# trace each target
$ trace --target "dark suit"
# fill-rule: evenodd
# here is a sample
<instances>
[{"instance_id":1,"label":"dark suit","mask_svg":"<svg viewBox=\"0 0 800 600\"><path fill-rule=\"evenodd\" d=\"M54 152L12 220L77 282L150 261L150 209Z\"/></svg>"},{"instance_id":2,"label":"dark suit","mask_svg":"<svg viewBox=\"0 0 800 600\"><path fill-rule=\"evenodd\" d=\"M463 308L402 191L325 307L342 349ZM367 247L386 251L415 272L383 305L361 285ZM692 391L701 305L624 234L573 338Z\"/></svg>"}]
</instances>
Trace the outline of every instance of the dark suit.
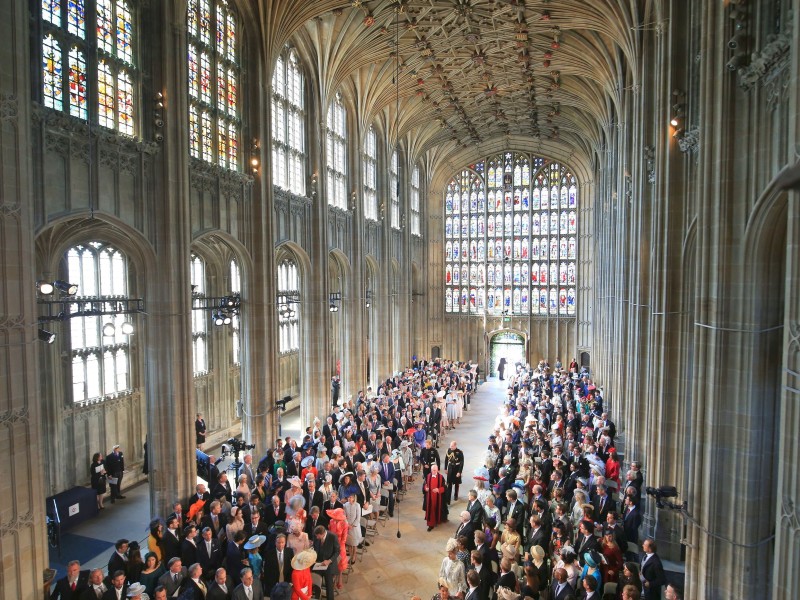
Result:
<instances>
[{"instance_id":1,"label":"dark suit","mask_svg":"<svg viewBox=\"0 0 800 600\"><path fill-rule=\"evenodd\" d=\"M515 521L515 528L522 537L525 523L525 504L518 499L514 505L512 510L510 503L507 507L506 518L510 518L513 517Z\"/></svg>"},{"instance_id":2,"label":"dark suit","mask_svg":"<svg viewBox=\"0 0 800 600\"><path fill-rule=\"evenodd\" d=\"M114 573L119 570L124 572L127 579L128 571L128 562L126 561L115 551L109 559L108 564L108 575L112 577Z\"/></svg>"},{"instance_id":3,"label":"dark suit","mask_svg":"<svg viewBox=\"0 0 800 600\"><path fill-rule=\"evenodd\" d=\"M586 538L581 534L579 534L579 538L575 544L575 549L579 559L581 566L585 566L584 554L592 550L599 552L600 550L598 539L593 535L591 535Z\"/></svg>"},{"instance_id":4,"label":"dark suit","mask_svg":"<svg viewBox=\"0 0 800 600\"><path fill-rule=\"evenodd\" d=\"M80 600L98 600L98 598L103 598L103 595L99 596L96 593L93 587L90 584L80 595Z\"/></svg>"},{"instance_id":5,"label":"dark suit","mask_svg":"<svg viewBox=\"0 0 800 600\"><path fill-rule=\"evenodd\" d=\"M642 519L641 513L639 507L635 506L630 512L625 512L623 516L623 525L626 541L630 543L638 544L638 534Z\"/></svg>"},{"instance_id":6,"label":"dark suit","mask_svg":"<svg viewBox=\"0 0 800 600\"><path fill-rule=\"evenodd\" d=\"M284 521L286 515L285 510L285 506L282 502L279 506L277 515L276 516L274 504L271 504L265 509L264 514L265 522L269 527L277 521Z\"/></svg>"},{"instance_id":7,"label":"dark suit","mask_svg":"<svg viewBox=\"0 0 800 600\"><path fill-rule=\"evenodd\" d=\"M206 541L202 539L197 543L197 562L202 566L204 577L208 580L212 579L217 568L221 566L223 558L218 541L212 537L211 544L211 553L208 552Z\"/></svg>"},{"instance_id":8,"label":"dark suit","mask_svg":"<svg viewBox=\"0 0 800 600\"><path fill-rule=\"evenodd\" d=\"M327 596L333 598L334 588L334 577L339 573L338 566L338 562L340 554L340 545L338 537L328 532L322 541L315 538L314 543L314 548L317 554L317 562L330 561L328 566L324 573Z\"/></svg>"},{"instance_id":9,"label":"dark suit","mask_svg":"<svg viewBox=\"0 0 800 600\"><path fill-rule=\"evenodd\" d=\"M181 560L183 565L189 566L197 562L198 555L196 543L197 538L195 536L194 542L184 539L181 545Z\"/></svg>"},{"instance_id":10,"label":"dark suit","mask_svg":"<svg viewBox=\"0 0 800 600\"><path fill-rule=\"evenodd\" d=\"M643 587L642 599L645 600L661 599L661 589L666 583L666 579L665 574L661 560L655 553L648 560L641 565L641 574L645 581L649 583L649 587Z\"/></svg>"},{"instance_id":11,"label":"dark suit","mask_svg":"<svg viewBox=\"0 0 800 600\"><path fill-rule=\"evenodd\" d=\"M66 576L57 581L50 595L50 600L79 600L81 594L88 589L89 570L79 572L75 585L75 590L73 591Z\"/></svg>"},{"instance_id":12,"label":"dark suit","mask_svg":"<svg viewBox=\"0 0 800 600\"><path fill-rule=\"evenodd\" d=\"M320 516L320 520L323 525L327 526L330 520L327 514L327 510L339 508L343 508L344 505L338 500L333 504L328 501L324 502L322 510Z\"/></svg>"},{"instance_id":13,"label":"dark suit","mask_svg":"<svg viewBox=\"0 0 800 600\"><path fill-rule=\"evenodd\" d=\"M527 550L529 553L532 548L537 545L544 549L547 549L549 544L550 538L549 531L545 530L541 525L535 532L529 531L528 543L526 545Z\"/></svg>"},{"instance_id":14,"label":"dark suit","mask_svg":"<svg viewBox=\"0 0 800 600\"><path fill-rule=\"evenodd\" d=\"M163 533L161 544L162 550L162 562L166 565L169 561L172 558L181 556L181 551L182 541L168 530Z\"/></svg>"},{"instance_id":15,"label":"dark suit","mask_svg":"<svg viewBox=\"0 0 800 600\"><path fill-rule=\"evenodd\" d=\"M389 493L388 506L388 513L391 518L393 516L395 499L394 488L396 486L395 477L395 469L393 464L391 461L387 463L381 462L379 468L379 473L382 481L382 485L389 483L392 487L383 489L388 489Z\"/></svg>"},{"instance_id":16,"label":"dark suit","mask_svg":"<svg viewBox=\"0 0 800 600\"><path fill-rule=\"evenodd\" d=\"M479 572L480 582L478 589L478 598L481 600L487 600L491 597L495 581L495 573L492 571L490 562L486 560L482 564L481 571Z\"/></svg>"},{"instance_id":17,"label":"dark suit","mask_svg":"<svg viewBox=\"0 0 800 600\"><path fill-rule=\"evenodd\" d=\"M476 500L472 503L468 502L466 510L470 513L470 521L473 527L473 530L477 530L482 529L482 522L484 513L483 508L480 501Z\"/></svg>"},{"instance_id":18,"label":"dark suit","mask_svg":"<svg viewBox=\"0 0 800 600\"><path fill-rule=\"evenodd\" d=\"M511 589L512 591L516 591L517 581L516 577L513 571L500 575L497 581L496 588L505 587Z\"/></svg>"},{"instance_id":19,"label":"dark suit","mask_svg":"<svg viewBox=\"0 0 800 600\"><path fill-rule=\"evenodd\" d=\"M261 583L258 579L254 579L252 585L252 600L261 600L265 597L262 588ZM248 600L243 584L239 584L234 590L231 596L232 600Z\"/></svg>"},{"instance_id":20,"label":"dark suit","mask_svg":"<svg viewBox=\"0 0 800 600\"><path fill-rule=\"evenodd\" d=\"M570 594L574 594L574 591L572 587L569 583L565 582L560 592L556 593L557 588L558 590L558 582L554 580L551 587L552 593L551 597L555 600L563 600L569 596Z\"/></svg>"},{"instance_id":21,"label":"dark suit","mask_svg":"<svg viewBox=\"0 0 800 600\"><path fill-rule=\"evenodd\" d=\"M467 540L467 544L466 545L468 550L471 551L475 549L474 536L474 530L471 523L468 522L466 523L459 524L453 537L457 540L461 536L465 536Z\"/></svg>"},{"instance_id":22,"label":"dark suit","mask_svg":"<svg viewBox=\"0 0 800 600\"><path fill-rule=\"evenodd\" d=\"M116 589L112 586L108 586L108 590L102 595L102 600L118 600L119 597L122 600L126 600L128 590L128 586L129 585L125 584L122 589L120 597L117 594Z\"/></svg>"},{"instance_id":23,"label":"dark suit","mask_svg":"<svg viewBox=\"0 0 800 600\"><path fill-rule=\"evenodd\" d=\"M228 543L225 562L225 566L227 574L228 587L234 587L240 583L240 570L246 566L242 561L246 559L246 552L243 551L241 546L231 540Z\"/></svg>"},{"instance_id":24,"label":"dark suit","mask_svg":"<svg viewBox=\"0 0 800 600\"><path fill-rule=\"evenodd\" d=\"M208 590L206 597L206 600L231 600L231 589L230 584L226 583L226 592L223 592L219 587L215 581L213 584L209 585Z\"/></svg>"},{"instance_id":25,"label":"dark suit","mask_svg":"<svg viewBox=\"0 0 800 600\"><path fill-rule=\"evenodd\" d=\"M592 502L594 509L593 513L595 522L600 523L604 523L609 512L615 512L615 502L606 494L604 497L605 501L603 504L601 496L596 496Z\"/></svg>"},{"instance_id":26,"label":"dark suit","mask_svg":"<svg viewBox=\"0 0 800 600\"><path fill-rule=\"evenodd\" d=\"M109 483L111 492L111 499L122 497L120 492L123 474L125 466L123 453L121 452L115 453L113 452L105 457L105 469L109 476L117 479L117 483L113 484Z\"/></svg>"},{"instance_id":27,"label":"dark suit","mask_svg":"<svg viewBox=\"0 0 800 600\"><path fill-rule=\"evenodd\" d=\"M211 528L214 536L216 537L221 529L224 529L226 524L227 524L227 520L224 515L220 513L217 520L217 526L215 527L211 514L204 515L201 520L201 525L200 529L207 527Z\"/></svg>"},{"instance_id":28,"label":"dark suit","mask_svg":"<svg viewBox=\"0 0 800 600\"><path fill-rule=\"evenodd\" d=\"M182 591L184 590L189 580L187 573L187 567L182 567L180 572L176 574L178 578L174 578L172 572L168 571L161 576L158 580L159 585L163 585L167 592L167 597L172 597L178 589Z\"/></svg>"},{"instance_id":29,"label":"dark suit","mask_svg":"<svg viewBox=\"0 0 800 600\"><path fill-rule=\"evenodd\" d=\"M268 594L272 589L279 579L278 557L278 553L275 548L271 548L264 553L264 570L263 568L264 588ZM287 546L283 549L284 576L283 580L290 583L292 571L291 562L294 556L293 550Z\"/></svg>"}]
</instances>

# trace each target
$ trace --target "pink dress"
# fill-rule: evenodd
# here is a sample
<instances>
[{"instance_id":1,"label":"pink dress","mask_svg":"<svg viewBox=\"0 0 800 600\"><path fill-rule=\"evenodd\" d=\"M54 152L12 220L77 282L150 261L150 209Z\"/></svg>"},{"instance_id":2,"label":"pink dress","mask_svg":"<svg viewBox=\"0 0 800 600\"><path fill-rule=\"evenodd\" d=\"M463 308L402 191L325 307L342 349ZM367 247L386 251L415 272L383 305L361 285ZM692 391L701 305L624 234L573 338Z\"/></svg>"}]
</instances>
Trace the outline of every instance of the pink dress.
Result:
<instances>
[{"instance_id":1,"label":"pink dress","mask_svg":"<svg viewBox=\"0 0 800 600\"><path fill-rule=\"evenodd\" d=\"M347 540L349 527L346 521L336 519L332 519L330 522L328 527L329 531L338 537L340 544L339 572L342 572L348 569L347 544Z\"/></svg>"}]
</instances>

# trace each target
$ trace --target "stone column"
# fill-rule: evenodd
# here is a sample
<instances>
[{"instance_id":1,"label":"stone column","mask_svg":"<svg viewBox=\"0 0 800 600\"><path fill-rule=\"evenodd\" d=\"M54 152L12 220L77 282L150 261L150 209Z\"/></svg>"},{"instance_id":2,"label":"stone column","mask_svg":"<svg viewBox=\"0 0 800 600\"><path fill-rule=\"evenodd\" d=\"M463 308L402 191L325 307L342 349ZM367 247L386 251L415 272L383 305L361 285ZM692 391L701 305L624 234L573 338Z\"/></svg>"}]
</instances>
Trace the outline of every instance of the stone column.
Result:
<instances>
[{"instance_id":1,"label":"stone column","mask_svg":"<svg viewBox=\"0 0 800 600\"><path fill-rule=\"evenodd\" d=\"M34 274L36 261L34 253L31 176L31 84L29 76L36 62L31 60L29 37L30 5L25 0L13 0L0 6L0 31L5 42L0 50L0 56L5 66L5 76L0 79L0 221L0 251L4 268L0 278L3 290L0 294L0 448L3 458L0 469L3 481L13 482L0 517L0 594L5 598L34 598L42 596L42 574L48 562L45 522L40 408L36 374L37 366L38 332Z\"/></svg>"}]
</instances>

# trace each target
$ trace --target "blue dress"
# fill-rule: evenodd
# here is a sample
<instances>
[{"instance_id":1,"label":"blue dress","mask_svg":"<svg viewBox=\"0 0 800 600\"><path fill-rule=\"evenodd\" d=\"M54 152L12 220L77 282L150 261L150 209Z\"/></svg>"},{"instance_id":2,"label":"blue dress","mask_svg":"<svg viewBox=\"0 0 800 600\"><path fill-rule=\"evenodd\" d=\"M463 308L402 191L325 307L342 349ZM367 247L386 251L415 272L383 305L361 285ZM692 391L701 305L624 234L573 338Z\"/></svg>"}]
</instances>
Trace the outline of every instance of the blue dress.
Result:
<instances>
[{"instance_id":1,"label":"blue dress","mask_svg":"<svg viewBox=\"0 0 800 600\"><path fill-rule=\"evenodd\" d=\"M601 572L599 568L597 568L594 573L591 574L596 580L598 584L597 590L602 590L602 576ZM581 580L583 580L588 574L589 565L584 565L581 575Z\"/></svg>"},{"instance_id":2,"label":"blue dress","mask_svg":"<svg viewBox=\"0 0 800 600\"><path fill-rule=\"evenodd\" d=\"M247 557L249 564L250 568L252 569L254 578L258 579L261 576L263 563L263 559L257 551L253 552L250 552Z\"/></svg>"}]
</instances>

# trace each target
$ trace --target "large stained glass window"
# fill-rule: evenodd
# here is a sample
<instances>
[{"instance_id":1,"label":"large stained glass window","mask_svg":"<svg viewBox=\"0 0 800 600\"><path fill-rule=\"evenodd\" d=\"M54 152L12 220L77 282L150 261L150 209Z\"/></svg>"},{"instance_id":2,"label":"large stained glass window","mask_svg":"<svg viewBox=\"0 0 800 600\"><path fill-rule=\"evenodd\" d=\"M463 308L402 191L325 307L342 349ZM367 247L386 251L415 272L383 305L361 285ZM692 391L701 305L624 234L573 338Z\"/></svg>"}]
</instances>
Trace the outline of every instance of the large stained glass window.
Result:
<instances>
[{"instance_id":1,"label":"large stained glass window","mask_svg":"<svg viewBox=\"0 0 800 600\"><path fill-rule=\"evenodd\" d=\"M347 210L347 196L346 191L347 167L346 163L347 157L346 143L347 139L346 127L347 123L346 111L340 93L328 107L326 135L327 185L328 204L342 210Z\"/></svg>"},{"instance_id":2,"label":"large stained glass window","mask_svg":"<svg viewBox=\"0 0 800 600\"><path fill-rule=\"evenodd\" d=\"M362 155L363 187L363 205L365 218L376 221L378 220L377 185L377 135L374 127L371 126L365 137Z\"/></svg>"},{"instance_id":3,"label":"large stained glass window","mask_svg":"<svg viewBox=\"0 0 800 600\"><path fill-rule=\"evenodd\" d=\"M238 100L238 86L240 78L238 23L232 8L226 0L189 0L187 14L188 36L188 89L190 106L189 123L189 146L191 156L231 170L240 170L240 159L241 113Z\"/></svg>"},{"instance_id":4,"label":"large stained glass window","mask_svg":"<svg viewBox=\"0 0 800 600\"><path fill-rule=\"evenodd\" d=\"M412 171L411 184L410 207L409 205L410 219L410 231L413 236L421 236L420 217L420 169L416 165Z\"/></svg>"},{"instance_id":5,"label":"large stained glass window","mask_svg":"<svg viewBox=\"0 0 800 600\"><path fill-rule=\"evenodd\" d=\"M306 192L306 166L304 94L304 82L297 55L293 49L287 47L279 57L273 74L272 87L272 130L273 184L302 197Z\"/></svg>"},{"instance_id":6,"label":"large stained glass window","mask_svg":"<svg viewBox=\"0 0 800 600\"><path fill-rule=\"evenodd\" d=\"M502 315L572 316L576 313L577 233L578 190L576 179L566 166L526 154L507 152L468 166L450 180L445 193L445 311L451 313Z\"/></svg>"},{"instance_id":7,"label":"large stained glass window","mask_svg":"<svg viewBox=\"0 0 800 600\"><path fill-rule=\"evenodd\" d=\"M135 58L134 45L136 27L132 0L42 0L40 13L43 35L41 47L42 55L42 102L48 108L65 112L74 117L84 120L95 117L95 109L89 106L96 99L96 119L100 125L127 135L134 135L138 74ZM94 35L91 26L96 23Z\"/></svg>"},{"instance_id":8,"label":"large stained glass window","mask_svg":"<svg viewBox=\"0 0 800 600\"><path fill-rule=\"evenodd\" d=\"M130 336L124 333L123 324L129 319L126 314L79 317L70 319L70 343L72 367L72 396L75 403L92 403L130 391ZM71 247L66 254L68 281L78 285L80 296L93 297L127 297L127 261L124 255L114 247L98 242L91 242ZM106 328L111 323L114 328Z\"/></svg>"}]
</instances>

